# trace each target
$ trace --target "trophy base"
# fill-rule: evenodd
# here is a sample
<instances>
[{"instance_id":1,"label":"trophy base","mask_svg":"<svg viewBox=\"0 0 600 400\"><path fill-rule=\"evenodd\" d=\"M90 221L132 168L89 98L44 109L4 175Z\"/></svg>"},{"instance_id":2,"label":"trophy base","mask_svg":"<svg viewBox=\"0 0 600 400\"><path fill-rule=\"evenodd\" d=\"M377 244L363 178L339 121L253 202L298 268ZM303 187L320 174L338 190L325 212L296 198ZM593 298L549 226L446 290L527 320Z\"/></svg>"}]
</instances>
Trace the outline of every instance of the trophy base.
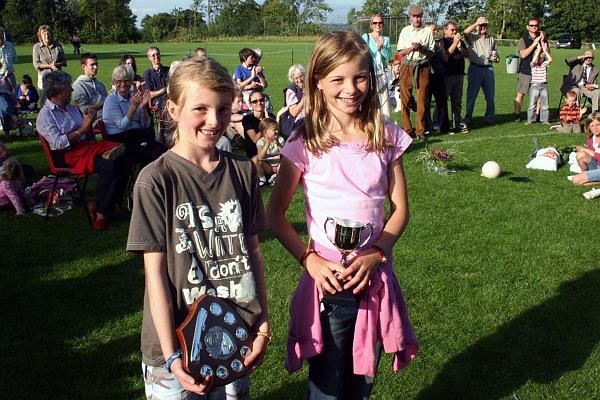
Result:
<instances>
[{"instance_id":1,"label":"trophy base","mask_svg":"<svg viewBox=\"0 0 600 400\"><path fill-rule=\"evenodd\" d=\"M352 292L352 288L350 288L339 292L334 293L336 294L332 294L328 292L325 293L321 301L326 304L335 305L358 307L358 301Z\"/></svg>"}]
</instances>

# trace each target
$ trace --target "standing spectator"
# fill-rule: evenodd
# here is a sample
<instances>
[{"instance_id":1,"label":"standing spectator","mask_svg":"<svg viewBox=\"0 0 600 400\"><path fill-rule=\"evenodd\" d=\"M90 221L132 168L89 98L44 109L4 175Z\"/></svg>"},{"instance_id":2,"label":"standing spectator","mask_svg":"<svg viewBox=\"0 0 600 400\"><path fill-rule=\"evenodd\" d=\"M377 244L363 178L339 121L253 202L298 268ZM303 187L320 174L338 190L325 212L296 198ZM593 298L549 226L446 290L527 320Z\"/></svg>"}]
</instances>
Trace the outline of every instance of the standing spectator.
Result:
<instances>
[{"instance_id":1,"label":"standing spectator","mask_svg":"<svg viewBox=\"0 0 600 400\"><path fill-rule=\"evenodd\" d=\"M79 76L73 84L73 90L72 99L79 107L82 113L86 114L88 109L92 109L96 114L97 119L102 119L102 110L104 102L108 94L106 88L103 83L99 81L96 77L98 70L98 61L96 55L89 53L84 53L80 59L81 68L83 69L84 74Z\"/></svg>"},{"instance_id":2,"label":"standing spectator","mask_svg":"<svg viewBox=\"0 0 600 400\"><path fill-rule=\"evenodd\" d=\"M515 122L521 122L521 107L524 96L529 90L531 83L531 66L533 59L533 55L537 47L544 43L547 45L544 32L539 31L539 20L536 18L530 18L528 21L528 34L522 37L519 41L517 46L519 50L519 54L520 60L518 72L518 84L517 91L514 103Z\"/></svg>"},{"instance_id":3,"label":"standing spectator","mask_svg":"<svg viewBox=\"0 0 600 400\"><path fill-rule=\"evenodd\" d=\"M202 47L199 47L195 49L194 56L197 57L206 57L207 55L206 49Z\"/></svg>"},{"instance_id":4,"label":"standing spectator","mask_svg":"<svg viewBox=\"0 0 600 400\"><path fill-rule=\"evenodd\" d=\"M25 74L22 78L22 83L17 86L17 90L18 108L25 111L36 111L38 107L37 103L39 100L39 95L36 89L33 85L32 79L29 75Z\"/></svg>"},{"instance_id":5,"label":"standing spectator","mask_svg":"<svg viewBox=\"0 0 600 400\"><path fill-rule=\"evenodd\" d=\"M540 122L547 125L549 124L549 106L547 78L547 68L551 64L552 60L549 52L547 43L543 43L535 51L531 65L531 83L529 96L530 98L527 123L530 124L536 121L537 112L536 111L538 103L540 104L540 110L539 112Z\"/></svg>"},{"instance_id":6,"label":"standing spectator","mask_svg":"<svg viewBox=\"0 0 600 400\"><path fill-rule=\"evenodd\" d=\"M81 39L77 32L74 32L71 36L71 43L73 47L73 53L76 54L80 54L81 43Z\"/></svg>"},{"instance_id":7,"label":"standing spectator","mask_svg":"<svg viewBox=\"0 0 600 400\"><path fill-rule=\"evenodd\" d=\"M411 25L404 27L400 34L397 48L399 53L403 56L400 83L400 89L402 108L402 128L409 134L415 133L418 138L422 140L426 139L425 133L426 113L426 99L429 86L430 69L427 61L432 57L435 43L431 29L424 29L422 22L423 12L421 6L411 5L409 9ZM414 131L410 120L410 112L409 103L412 96L413 87L417 90L416 121L416 131Z\"/></svg>"},{"instance_id":8,"label":"standing spectator","mask_svg":"<svg viewBox=\"0 0 600 400\"><path fill-rule=\"evenodd\" d=\"M161 56L159 48L155 47L149 47L147 51L148 58L152 64L151 68L147 69L143 75L143 80L149 89L153 105L157 107L161 110L163 109L166 98L166 93L167 89L169 68L161 64Z\"/></svg>"},{"instance_id":9,"label":"standing spectator","mask_svg":"<svg viewBox=\"0 0 600 400\"><path fill-rule=\"evenodd\" d=\"M14 65L16 61L16 53L11 43L6 40L5 36L5 32L3 28L0 28L0 75L9 82L12 87L13 94L16 90L16 81L14 73Z\"/></svg>"},{"instance_id":10,"label":"standing spectator","mask_svg":"<svg viewBox=\"0 0 600 400\"><path fill-rule=\"evenodd\" d=\"M443 51L441 38L435 40L434 53L430 60L430 73L429 90L427 95L426 108L426 131L443 132L448 132L449 128L448 114L444 79L445 71L445 67L442 56ZM425 24L425 29L430 29L434 38L437 36L437 27L435 23L429 22ZM432 96L435 100L435 108L432 119L431 115L431 108Z\"/></svg>"},{"instance_id":11,"label":"standing spectator","mask_svg":"<svg viewBox=\"0 0 600 400\"><path fill-rule=\"evenodd\" d=\"M382 112L387 119L391 118L391 108L386 71L387 67L392 55L389 37L383 35L384 20L382 14L376 14L371 17L371 32L363 34L362 37L369 47L374 64L377 82L377 92L379 99Z\"/></svg>"},{"instance_id":12,"label":"standing spectator","mask_svg":"<svg viewBox=\"0 0 600 400\"><path fill-rule=\"evenodd\" d=\"M42 25L38 28L37 35L39 42L33 46L33 65L36 71L38 71L38 87L43 102L45 98L43 92L43 76L52 71L61 70L62 68L67 66L67 60L62 45L53 39L52 30L48 25Z\"/></svg>"},{"instance_id":13,"label":"standing spectator","mask_svg":"<svg viewBox=\"0 0 600 400\"><path fill-rule=\"evenodd\" d=\"M461 106L462 102L465 64L465 59L469 53L466 46L462 40L462 36L458 32L456 23L453 21L448 21L444 26L444 37L441 42L442 52L442 60L445 65L444 84L445 82L446 95L444 103L447 104L448 97L450 97L453 126L450 131L451 133L468 132L466 125L462 123L461 115L462 111Z\"/></svg>"},{"instance_id":14,"label":"standing spectator","mask_svg":"<svg viewBox=\"0 0 600 400\"><path fill-rule=\"evenodd\" d=\"M468 46L470 64L468 70L468 75L466 113L464 120L468 128L472 123L474 106L480 88L482 89L486 100L486 109L484 119L485 123L492 124L495 119L495 80L492 62L499 63L499 57L494 38L488 34L488 28L489 22L486 18L482 16L464 30L464 36ZM475 28L479 29L477 33L471 33Z\"/></svg>"},{"instance_id":15,"label":"standing spectator","mask_svg":"<svg viewBox=\"0 0 600 400\"><path fill-rule=\"evenodd\" d=\"M596 82L599 71L597 67L593 64L594 56L592 51L588 50L582 55L575 57L570 57L565 59L566 64L570 67L569 73L561 90L563 94L570 90L574 91L577 95L579 99L582 95L590 99L592 104L592 112L597 111L600 97L600 91Z\"/></svg>"}]
</instances>

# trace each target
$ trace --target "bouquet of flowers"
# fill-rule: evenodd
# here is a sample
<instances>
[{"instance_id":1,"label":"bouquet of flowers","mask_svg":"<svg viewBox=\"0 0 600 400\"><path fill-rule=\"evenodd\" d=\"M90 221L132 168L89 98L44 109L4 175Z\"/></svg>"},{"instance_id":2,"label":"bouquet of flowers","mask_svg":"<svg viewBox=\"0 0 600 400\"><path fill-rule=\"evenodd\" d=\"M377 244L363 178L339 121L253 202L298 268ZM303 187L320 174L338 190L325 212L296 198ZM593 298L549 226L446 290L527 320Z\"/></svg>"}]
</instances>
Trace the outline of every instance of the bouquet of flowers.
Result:
<instances>
[{"instance_id":1,"label":"bouquet of flowers","mask_svg":"<svg viewBox=\"0 0 600 400\"><path fill-rule=\"evenodd\" d=\"M441 148L437 148L431 149L428 145L422 150L417 157L417 161L422 162L424 166L428 171L442 175L447 175L456 172L455 170L450 168L450 165L455 158L456 152L452 149L445 150Z\"/></svg>"}]
</instances>

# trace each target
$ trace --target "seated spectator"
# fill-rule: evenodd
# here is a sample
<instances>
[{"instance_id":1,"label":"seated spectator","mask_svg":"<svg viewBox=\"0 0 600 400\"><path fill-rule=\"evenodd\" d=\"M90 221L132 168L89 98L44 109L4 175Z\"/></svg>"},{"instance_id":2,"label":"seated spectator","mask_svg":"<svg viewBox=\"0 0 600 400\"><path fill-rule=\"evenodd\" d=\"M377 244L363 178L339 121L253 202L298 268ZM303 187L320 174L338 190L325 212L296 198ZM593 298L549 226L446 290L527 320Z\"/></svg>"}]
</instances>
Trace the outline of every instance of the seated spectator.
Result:
<instances>
[{"instance_id":1,"label":"seated spectator","mask_svg":"<svg viewBox=\"0 0 600 400\"><path fill-rule=\"evenodd\" d=\"M560 109L559 113L559 117L561 125L555 127L551 127L551 129L556 128L559 132L568 133L581 133L580 119L587 110L587 108L580 108L578 104L577 95L574 91L568 91L565 96L566 102Z\"/></svg>"},{"instance_id":2,"label":"seated spectator","mask_svg":"<svg viewBox=\"0 0 600 400\"><path fill-rule=\"evenodd\" d=\"M98 70L98 61L96 55L89 53L84 53L80 58L80 64L84 74L78 77L73 84L73 90L72 99L79 107L82 113L86 114L88 110L92 110L96 115L97 120L102 118L102 110L104 102L108 94L106 88L103 83L99 81L96 77Z\"/></svg>"},{"instance_id":3,"label":"seated spectator","mask_svg":"<svg viewBox=\"0 0 600 400\"><path fill-rule=\"evenodd\" d=\"M36 88L33 86L32 79L29 75L25 74L22 78L22 83L17 86L17 95L18 103L17 107L21 110L28 111L37 111L38 107L37 103L39 100L39 95Z\"/></svg>"},{"instance_id":4,"label":"seated spectator","mask_svg":"<svg viewBox=\"0 0 600 400\"><path fill-rule=\"evenodd\" d=\"M280 136L278 136L278 129L277 122L273 119L269 118L265 118L261 120L259 125L260 137L256 143L257 150L259 185L264 186L267 182L267 177L269 177L268 182L273 186L279 169L280 161L280 151L286 141Z\"/></svg>"},{"instance_id":5,"label":"seated spectator","mask_svg":"<svg viewBox=\"0 0 600 400\"><path fill-rule=\"evenodd\" d=\"M296 122L305 117L304 103L305 103L304 93L305 87L304 83L305 77L305 68L299 64L295 64L290 67L288 71L288 79L290 83L284 90L284 107L287 107L287 115L285 112L280 116L281 120L281 134L287 139L291 133Z\"/></svg>"},{"instance_id":6,"label":"seated spectator","mask_svg":"<svg viewBox=\"0 0 600 400\"><path fill-rule=\"evenodd\" d=\"M146 86L145 87L149 89L152 102L152 105L162 110L164 108L164 104L166 100L166 95L168 80L169 68L161 64L161 57L160 50L156 47L150 47L147 52L148 58L153 65L143 73L143 80Z\"/></svg>"},{"instance_id":7,"label":"seated spectator","mask_svg":"<svg viewBox=\"0 0 600 400\"><path fill-rule=\"evenodd\" d=\"M263 74L262 73L262 68L257 65L256 61L257 57L255 52L249 48L243 48L239 53L239 57L241 64L235 67L234 71L233 78L243 92L243 102L250 108L249 97L251 91L258 89L263 90L267 84Z\"/></svg>"},{"instance_id":8,"label":"seated spectator","mask_svg":"<svg viewBox=\"0 0 600 400\"><path fill-rule=\"evenodd\" d=\"M140 90L140 87L144 84L144 80L143 79L137 72L137 67L135 58L131 55L126 54L121 57L119 65L128 65L133 69L134 73L134 85L136 89ZM115 89L114 86L113 89Z\"/></svg>"},{"instance_id":9,"label":"seated spectator","mask_svg":"<svg viewBox=\"0 0 600 400\"><path fill-rule=\"evenodd\" d=\"M596 182L600 182L600 112L592 112L588 117L586 121L586 130L589 134L587 143L587 147L583 146L576 146L576 160L582 172L573 176L572 182L577 185L581 185Z\"/></svg>"},{"instance_id":10,"label":"seated spectator","mask_svg":"<svg viewBox=\"0 0 600 400\"><path fill-rule=\"evenodd\" d=\"M167 147L155 140L155 135L150 123L150 119L146 107L150 99L150 90L140 91L136 90L132 92L134 74L133 69L125 65L119 65L113 70L112 77L113 84L117 89L108 95L104 103L103 114L104 127L108 137L111 141L124 143L127 150L126 154L132 159L145 165L153 161L166 151Z\"/></svg>"},{"instance_id":11,"label":"seated spectator","mask_svg":"<svg viewBox=\"0 0 600 400\"><path fill-rule=\"evenodd\" d=\"M12 87L8 79L4 78L4 76L0 76L0 124L7 138L11 129L16 126L17 121L16 106L16 99L13 93Z\"/></svg>"},{"instance_id":12,"label":"seated spectator","mask_svg":"<svg viewBox=\"0 0 600 400\"><path fill-rule=\"evenodd\" d=\"M575 57L569 57L564 60L570 69L566 80L561 88L563 94L571 90L575 92L579 99L582 95L592 100L592 112L597 111L600 97L600 89L598 89L597 79L599 70L593 63L594 56L592 51L587 50L583 55Z\"/></svg>"},{"instance_id":13,"label":"seated spectator","mask_svg":"<svg viewBox=\"0 0 600 400\"><path fill-rule=\"evenodd\" d=\"M17 215L21 215L25 214L25 205L24 196L25 180L23 170L19 162L13 158L9 158L2 163L2 170L0 173L0 210L11 208L15 210Z\"/></svg>"},{"instance_id":14,"label":"seated spectator","mask_svg":"<svg viewBox=\"0 0 600 400\"><path fill-rule=\"evenodd\" d=\"M114 209L114 205L122 201L125 188L131 169L131 163L129 159L122 156L125 150L124 146L118 143L106 141L94 142L94 136L92 130L92 123L95 117L92 111L83 116L77 108L69 104L72 92L70 75L61 71L52 71L44 75L44 86L47 98L38 115L36 125L39 133L45 138L56 157L55 161L59 166L62 164L72 168L76 174L97 173L96 190L96 201L90 205L94 229L106 229L107 219L112 213Z\"/></svg>"},{"instance_id":15,"label":"seated spectator","mask_svg":"<svg viewBox=\"0 0 600 400\"><path fill-rule=\"evenodd\" d=\"M270 118L275 119L274 115L267 112L265 108L265 98L261 90L253 90L249 96L249 100L253 108L252 112L245 115L242 120L242 124L244 129L244 145L247 157L250 158L258 169L258 163L256 142L257 142L260 136L259 123L264 118Z\"/></svg>"}]
</instances>

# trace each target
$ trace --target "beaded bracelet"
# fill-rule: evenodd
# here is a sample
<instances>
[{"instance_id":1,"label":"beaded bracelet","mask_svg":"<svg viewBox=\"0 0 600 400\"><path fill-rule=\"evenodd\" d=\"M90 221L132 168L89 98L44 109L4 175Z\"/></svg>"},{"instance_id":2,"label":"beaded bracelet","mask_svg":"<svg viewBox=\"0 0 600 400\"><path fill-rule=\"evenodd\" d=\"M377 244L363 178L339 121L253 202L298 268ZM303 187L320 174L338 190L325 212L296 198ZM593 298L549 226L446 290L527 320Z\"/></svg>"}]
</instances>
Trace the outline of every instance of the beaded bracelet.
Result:
<instances>
[{"instance_id":1,"label":"beaded bracelet","mask_svg":"<svg viewBox=\"0 0 600 400\"><path fill-rule=\"evenodd\" d=\"M271 343L273 339L273 335L269 332L267 332L257 331L256 334L258 336L262 336L267 338L269 342L269 344Z\"/></svg>"}]
</instances>

